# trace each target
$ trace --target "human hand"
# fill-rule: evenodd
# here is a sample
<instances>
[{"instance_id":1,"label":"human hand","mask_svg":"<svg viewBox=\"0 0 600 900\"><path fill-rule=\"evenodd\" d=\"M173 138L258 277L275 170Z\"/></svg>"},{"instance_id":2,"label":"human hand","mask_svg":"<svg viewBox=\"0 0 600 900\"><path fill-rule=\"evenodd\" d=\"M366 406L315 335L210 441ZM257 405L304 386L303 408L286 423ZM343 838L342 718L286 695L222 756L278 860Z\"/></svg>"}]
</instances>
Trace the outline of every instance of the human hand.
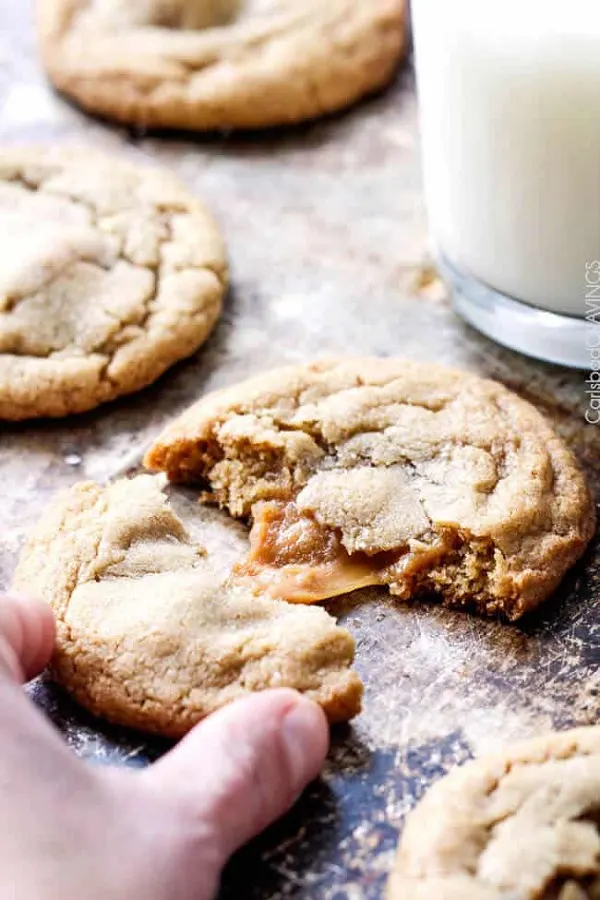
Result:
<instances>
[{"instance_id":1,"label":"human hand","mask_svg":"<svg viewBox=\"0 0 600 900\"><path fill-rule=\"evenodd\" d=\"M201 723L175 748L152 767L141 771L93 768L78 760L20 687L20 682L38 675L50 658L54 641L54 624L51 610L44 604L0 596L0 896L5 900L207 900L217 892L221 869L234 851L284 813L321 768L328 748L328 729L322 710L291 690L267 691L230 705Z\"/></svg>"}]
</instances>

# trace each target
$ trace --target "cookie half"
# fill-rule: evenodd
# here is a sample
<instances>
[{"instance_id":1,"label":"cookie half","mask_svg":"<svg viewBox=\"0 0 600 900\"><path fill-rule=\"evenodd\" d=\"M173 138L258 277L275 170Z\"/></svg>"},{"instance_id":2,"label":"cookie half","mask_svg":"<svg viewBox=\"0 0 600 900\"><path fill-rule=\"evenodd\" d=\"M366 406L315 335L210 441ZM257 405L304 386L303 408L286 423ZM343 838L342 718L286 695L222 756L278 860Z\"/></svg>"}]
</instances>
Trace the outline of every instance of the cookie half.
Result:
<instances>
[{"instance_id":1,"label":"cookie half","mask_svg":"<svg viewBox=\"0 0 600 900\"><path fill-rule=\"evenodd\" d=\"M194 353L205 341L219 317L227 279L227 266L223 242L211 214L171 174L86 150L30 149L1 149L0 155L0 418L13 420L78 413L150 384L176 362Z\"/></svg>"},{"instance_id":2,"label":"cookie half","mask_svg":"<svg viewBox=\"0 0 600 900\"><path fill-rule=\"evenodd\" d=\"M544 601L583 552L595 529L594 507L584 478L568 448L533 407L497 383L438 366L392 359L365 358L327 361L274 371L200 400L167 429L145 457L148 468L165 472L172 481L203 481L215 499L235 516L252 519L252 550L243 571L259 591L291 601L313 602L369 585L386 585L402 600L433 592L447 604L515 619Z\"/></svg>"},{"instance_id":3,"label":"cookie half","mask_svg":"<svg viewBox=\"0 0 600 900\"><path fill-rule=\"evenodd\" d=\"M600 728L592 727L551 735L509 748L504 753L477 761L456 770L433 787L407 820L387 894L388 900L559 900L598 900L600 893Z\"/></svg>"},{"instance_id":4,"label":"cookie half","mask_svg":"<svg viewBox=\"0 0 600 900\"><path fill-rule=\"evenodd\" d=\"M53 84L91 112L137 126L194 129L251 128L295 123L343 108L388 83L406 46L406 0L326 0L278 0L246 2L242 0L146 0L133 3L126 0L37 0L37 20L42 57Z\"/></svg>"},{"instance_id":5,"label":"cookie half","mask_svg":"<svg viewBox=\"0 0 600 900\"><path fill-rule=\"evenodd\" d=\"M112 722L171 737L181 736L202 718L231 701L257 691L278 687L296 688L321 705L331 721L346 720L359 713L362 689L358 676L351 669L355 641L323 609L295 607L280 601L255 598L248 589L230 587L209 568L203 549L194 543L162 492L159 479L147 475L101 487L93 483L81 483L57 499L32 534L20 560L14 582L15 588L49 602L56 614L58 637L52 665L55 677L86 709Z\"/></svg>"}]
</instances>

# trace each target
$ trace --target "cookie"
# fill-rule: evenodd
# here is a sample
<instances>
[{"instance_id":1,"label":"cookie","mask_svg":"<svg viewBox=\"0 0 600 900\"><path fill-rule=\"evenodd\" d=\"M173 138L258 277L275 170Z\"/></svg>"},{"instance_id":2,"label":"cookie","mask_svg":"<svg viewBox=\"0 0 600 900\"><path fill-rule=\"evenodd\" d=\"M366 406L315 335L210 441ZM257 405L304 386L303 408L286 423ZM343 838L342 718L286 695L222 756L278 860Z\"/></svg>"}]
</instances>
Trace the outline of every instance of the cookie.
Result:
<instances>
[{"instance_id":1,"label":"cookie","mask_svg":"<svg viewBox=\"0 0 600 900\"><path fill-rule=\"evenodd\" d=\"M600 727L589 727L543 737L509 748L504 753L465 765L434 785L407 820L387 894L388 900L574 900L599 900L600 888Z\"/></svg>"},{"instance_id":2,"label":"cookie","mask_svg":"<svg viewBox=\"0 0 600 900\"><path fill-rule=\"evenodd\" d=\"M584 478L569 450L537 410L497 383L435 365L391 359L365 358L327 361L273 371L200 400L172 424L147 453L146 466L166 472L172 481L205 483L214 499L237 517L253 519L252 550L240 574L248 577L260 591L292 601L312 602L369 585L386 585L403 600L433 593L446 604L515 619L545 600L583 551L594 531L594 507Z\"/></svg>"},{"instance_id":3,"label":"cookie","mask_svg":"<svg viewBox=\"0 0 600 900\"><path fill-rule=\"evenodd\" d=\"M162 492L160 478L141 476L104 487L82 482L57 499L32 534L20 560L14 583L16 589L46 600L54 610L59 631L52 665L54 676L85 708L111 722L177 738L212 711L249 693L275 687L296 688L321 705L331 721L347 720L359 712L362 689L358 676L351 670L355 642L323 609L291 606L281 601L255 598L247 588L229 586L212 571L201 547L194 543Z\"/></svg>"},{"instance_id":4,"label":"cookie","mask_svg":"<svg viewBox=\"0 0 600 900\"><path fill-rule=\"evenodd\" d=\"M219 316L227 278L225 250L217 228L208 211L170 174L85 150L0 149L0 236L3 254L0 263L0 419L16 420L81 412L150 384L176 362L194 353L206 340Z\"/></svg>"},{"instance_id":5,"label":"cookie","mask_svg":"<svg viewBox=\"0 0 600 900\"><path fill-rule=\"evenodd\" d=\"M349 0L272 0L268 3L246 3L234 0L146 0L134 3L121 0L37 0L39 42L45 67L54 85L90 112L142 127L204 130L266 127L298 122L341 109L385 85L391 79L406 45L405 23L406 0L369 0L368 4Z\"/></svg>"}]
</instances>

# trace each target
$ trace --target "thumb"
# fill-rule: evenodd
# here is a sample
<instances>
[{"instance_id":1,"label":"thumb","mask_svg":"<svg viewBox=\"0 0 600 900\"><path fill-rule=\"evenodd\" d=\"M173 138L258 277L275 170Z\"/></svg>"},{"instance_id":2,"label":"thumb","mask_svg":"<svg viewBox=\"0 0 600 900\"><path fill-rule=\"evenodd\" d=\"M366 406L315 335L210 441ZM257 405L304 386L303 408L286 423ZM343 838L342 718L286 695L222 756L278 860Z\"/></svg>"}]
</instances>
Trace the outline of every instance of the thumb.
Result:
<instances>
[{"instance_id":1,"label":"thumb","mask_svg":"<svg viewBox=\"0 0 600 900\"><path fill-rule=\"evenodd\" d=\"M52 653L55 639L55 630L53 614L49 606L38 601L0 594L0 673L4 672L19 681L28 680L38 675L47 664Z\"/></svg>"},{"instance_id":2,"label":"thumb","mask_svg":"<svg viewBox=\"0 0 600 900\"><path fill-rule=\"evenodd\" d=\"M323 765L329 744L329 730L325 716L320 707L294 691L282 689L262 692L224 708L201 723L172 751L144 774L157 786L166 789L172 798L175 793L194 823L208 828L216 843L215 852L222 864L237 849L286 812L309 782L317 776Z\"/></svg>"}]
</instances>

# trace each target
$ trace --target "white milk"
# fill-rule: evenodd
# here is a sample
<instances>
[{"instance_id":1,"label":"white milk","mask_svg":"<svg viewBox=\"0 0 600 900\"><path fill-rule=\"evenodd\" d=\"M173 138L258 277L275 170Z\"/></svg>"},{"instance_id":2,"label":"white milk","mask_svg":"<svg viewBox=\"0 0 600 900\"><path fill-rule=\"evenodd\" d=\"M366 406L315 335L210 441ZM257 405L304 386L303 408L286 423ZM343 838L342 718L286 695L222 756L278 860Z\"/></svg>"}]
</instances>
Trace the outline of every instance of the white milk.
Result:
<instances>
[{"instance_id":1,"label":"white milk","mask_svg":"<svg viewBox=\"0 0 600 900\"><path fill-rule=\"evenodd\" d=\"M499 291L538 307L583 317L586 264L600 258L600 2L590 0L413 0L413 18L421 112L425 183L433 237L440 251L452 262Z\"/></svg>"}]
</instances>

